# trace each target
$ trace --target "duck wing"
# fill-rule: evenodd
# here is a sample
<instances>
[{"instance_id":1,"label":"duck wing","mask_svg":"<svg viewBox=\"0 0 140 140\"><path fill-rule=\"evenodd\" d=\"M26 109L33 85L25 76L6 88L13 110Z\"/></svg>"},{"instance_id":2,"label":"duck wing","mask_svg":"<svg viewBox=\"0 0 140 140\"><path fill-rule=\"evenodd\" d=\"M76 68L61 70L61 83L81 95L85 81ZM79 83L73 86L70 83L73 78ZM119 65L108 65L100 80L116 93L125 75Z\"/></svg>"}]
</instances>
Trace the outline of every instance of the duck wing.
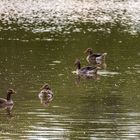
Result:
<instances>
[{"instance_id":1,"label":"duck wing","mask_svg":"<svg viewBox=\"0 0 140 140\"><path fill-rule=\"evenodd\" d=\"M52 94L53 96L53 93L50 89L49 91L48 89L47 94Z\"/></svg>"},{"instance_id":2,"label":"duck wing","mask_svg":"<svg viewBox=\"0 0 140 140\"><path fill-rule=\"evenodd\" d=\"M2 98L0 98L0 104L6 103L8 101L6 99Z\"/></svg>"},{"instance_id":3,"label":"duck wing","mask_svg":"<svg viewBox=\"0 0 140 140\"><path fill-rule=\"evenodd\" d=\"M96 74L97 72L97 68L95 67L89 66L85 66L87 67L84 67L79 70L79 74L85 75Z\"/></svg>"},{"instance_id":4,"label":"duck wing","mask_svg":"<svg viewBox=\"0 0 140 140\"><path fill-rule=\"evenodd\" d=\"M45 89L41 91L38 96L40 99L45 98L49 97L48 96L48 95L52 95L53 97L53 92L50 90L45 90Z\"/></svg>"},{"instance_id":5,"label":"duck wing","mask_svg":"<svg viewBox=\"0 0 140 140\"><path fill-rule=\"evenodd\" d=\"M94 58L99 57L103 55L100 53L94 53L90 56L92 57L96 57Z\"/></svg>"},{"instance_id":6,"label":"duck wing","mask_svg":"<svg viewBox=\"0 0 140 140\"><path fill-rule=\"evenodd\" d=\"M89 71L96 70L96 67L88 66L82 68L79 70L83 71L84 70Z\"/></svg>"}]
</instances>

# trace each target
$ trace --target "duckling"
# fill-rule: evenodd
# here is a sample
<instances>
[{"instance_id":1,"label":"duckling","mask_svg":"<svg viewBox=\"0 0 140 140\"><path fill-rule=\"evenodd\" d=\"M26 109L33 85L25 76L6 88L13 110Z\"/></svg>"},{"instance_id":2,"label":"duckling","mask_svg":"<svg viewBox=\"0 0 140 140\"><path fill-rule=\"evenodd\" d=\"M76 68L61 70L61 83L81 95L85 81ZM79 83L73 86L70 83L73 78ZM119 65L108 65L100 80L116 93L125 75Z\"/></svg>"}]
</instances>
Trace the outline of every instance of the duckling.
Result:
<instances>
[{"instance_id":1,"label":"duckling","mask_svg":"<svg viewBox=\"0 0 140 140\"><path fill-rule=\"evenodd\" d=\"M108 53L93 53L93 49L92 48L88 48L83 52L87 54L88 54L88 55L86 59L89 64L98 65L105 64L105 58L107 54Z\"/></svg>"},{"instance_id":2,"label":"duckling","mask_svg":"<svg viewBox=\"0 0 140 140\"><path fill-rule=\"evenodd\" d=\"M46 85L43 85L39 94L38 95L39 99L42 100L46 99L47 97L47 100L51 100L53 97L53 93L49 85L48 84L44 84Z\"/></svg>"},{"instance_id":3,"label":"duckling","mask_svg":"<svg viewBox=\"0 0 140 140\"><path fill-rule=\"evenodd\" d=\"M76 71L77 75L85 75L90 76L91 75L92 77L93 74L97 74L97 67L87 66L81 68L81 64L79 60L77 59L75 62L75 66L77 67Z\"/></svg>"},{"instance_id":4,"label":"duckling","mask_svg":"<svg viewBox=\"0 0 140 140\"><path fill-rule=\"evenodd\" d=\"M0 107L4 107L13 105L14 103L11 97L11 95L16 93L13 89L9 89L7 92L7 98L6 99L2 98L0 98Z\"/></svg>"}]
</instances>

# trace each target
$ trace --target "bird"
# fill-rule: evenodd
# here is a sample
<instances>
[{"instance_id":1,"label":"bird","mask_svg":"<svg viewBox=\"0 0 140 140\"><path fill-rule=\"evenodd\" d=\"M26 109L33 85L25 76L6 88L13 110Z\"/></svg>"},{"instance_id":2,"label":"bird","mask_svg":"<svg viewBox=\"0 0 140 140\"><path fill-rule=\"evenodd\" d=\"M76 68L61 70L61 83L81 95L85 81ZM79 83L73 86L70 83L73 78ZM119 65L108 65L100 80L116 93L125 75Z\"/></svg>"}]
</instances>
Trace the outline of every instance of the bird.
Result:
<instances>
[{"instance_id":1,"label":"bird","mask_svg":"<svg viewBox=\"0 0 140 140\"><path fill-rule=\"evenodd\" d=\"M0 107L3 107L12 106L14 103L12 99L11 95L17 93L12 89L8 89L7 92L7 98L5 100L4 98L0 98Z\"/></svg>"},{"instance_id":2,"label":"bird","mask_svg":"<svg viewBox=\"0 0 140 140\"><path fill-rule=\"evenodd\" d=\"M76 59L75 63L74 63L76 67L76 73L77 75L81 75L85 76L83 75L88 76L93 76L93 74L97 74L97 72L98 68L94 66L86 66L81 68L81 64L79 59Z\"/></svg>"},{"instance_id":3,"label":"bird","mask_svg":"<svg viewBox=\"0 0 140 140\"><path fill-rule=\"evenodd\" d=\"M41 90L39 94L38 95L38 96L40 100L44 100L51 101L53 98L54 93L52 91L49 85L48 84L44 84L41 88Z\"/></svg>"},{"instance_id":4,"label":"bird","mask_svg":"<svg viewBox=\"0 0 140 140\"><path fill-rule=\"evenodd\" d=\"M105 61L105 60L107 53L93 53L93 49L92 48L88 48L83 52L88 55L86 59L89 64L95 65L99 66L104 65L104 68L106 66Z\"/></svg>"}]
</instances>

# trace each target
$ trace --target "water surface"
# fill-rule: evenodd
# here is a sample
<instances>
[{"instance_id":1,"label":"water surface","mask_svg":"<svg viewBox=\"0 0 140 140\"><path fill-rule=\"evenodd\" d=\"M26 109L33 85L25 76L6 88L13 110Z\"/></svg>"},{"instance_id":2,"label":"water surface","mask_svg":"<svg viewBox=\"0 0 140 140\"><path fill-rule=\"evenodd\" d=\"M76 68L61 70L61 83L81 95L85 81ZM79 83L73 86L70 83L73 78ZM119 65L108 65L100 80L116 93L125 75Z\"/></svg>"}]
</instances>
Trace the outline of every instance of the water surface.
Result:
<instances>
[{"instance_id":1,"label":"water surface","mask_svg":"<svg viewBox=\"0 0 140 140\"><path fill-rule=\"evenodd\" d=\"M115 1L111 0L101 1L65 1L47 1L42 0L26 1L0 1L0 23L1 21L0 34L0 97L5 97L7 88L14 88L18 93L13 97L14 103L11 114L7 114L6 110L0 110L0 139L6 140L9 139L14 140L18 139L39 140L69 139L75 140L79 139L100 140L116 140L120 139L127 140L139 140L140 136L140 98L139 94L140 90L139 86L140 76L140 49L139 30L138 26L139 22L139 1L129 0L131 1ZM88 79L82 78L79 80L76 75L71 72L75 70L74 62L77 57L81 60L82 66L87 65L85 58L84 49L91 47L97 52L106 52L108 53L106 62L107 66L106 70L98 71L98 79ZM46 107L39 101L38 94L42 85L46 82L50 84L54 93L54 98Z\"/></svg>"}]
</instances>

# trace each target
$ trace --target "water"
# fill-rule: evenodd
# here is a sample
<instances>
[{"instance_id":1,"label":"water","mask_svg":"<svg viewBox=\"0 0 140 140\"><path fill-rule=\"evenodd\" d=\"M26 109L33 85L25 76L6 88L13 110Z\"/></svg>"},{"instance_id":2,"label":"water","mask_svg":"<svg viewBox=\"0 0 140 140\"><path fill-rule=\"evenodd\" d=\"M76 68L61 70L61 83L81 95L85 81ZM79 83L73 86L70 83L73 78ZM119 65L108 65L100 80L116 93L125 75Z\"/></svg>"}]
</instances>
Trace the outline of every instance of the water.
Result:
<instances>
[{"instance_id":1,"label":"water","mask_svg":"<svg viewBox=\"0 0 140 140\"><path fill-rule=\"evenodd\" d=\"M109 0L103 1L92 1L88 0L82 1L78 0L66 1L54 1L34 0L26 1L10 0L0 1L0 92L0 97L6 98L6 89L11 88L16 90L17 94L13 96L14 106L5 110L0 108L0 139L7 140L25 139L30 140L52 140L56 139L75 140L87 139L92 140L135 140L140 140L140 98L139 94L140 90L139 86L140 76L140 58L139 21L139 8L140 2L132 0L118 1ZM87 65L84 52L87 47L92 47L97 52L106 52L108 53L106 62L107 66L106 70L99 70L97 78L91 79L82 78L78 79L76 75L71 72L75 70L74 63L75 59L79 58L83 66ZM50 84L54 93L54 98L46 106L39 101L38 94L42 85L46 82Z\"/></svg>"}]
</instances>

